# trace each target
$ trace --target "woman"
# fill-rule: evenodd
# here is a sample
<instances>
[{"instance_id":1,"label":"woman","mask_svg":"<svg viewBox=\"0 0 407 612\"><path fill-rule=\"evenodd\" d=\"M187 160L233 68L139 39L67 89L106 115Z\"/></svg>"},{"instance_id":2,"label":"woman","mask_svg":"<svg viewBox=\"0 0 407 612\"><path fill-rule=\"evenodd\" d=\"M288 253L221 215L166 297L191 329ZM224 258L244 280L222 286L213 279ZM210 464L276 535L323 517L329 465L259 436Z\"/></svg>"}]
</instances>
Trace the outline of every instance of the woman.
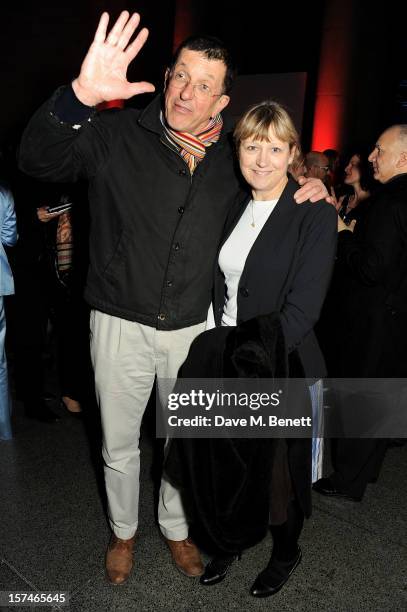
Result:
<instances>
[{"instance_id":1,"label":"woman","mask_svg":"<svg viewBox=\"0 0 407 612\"><path fill-rule=\"evenodd\" d=\"M61 405L71 417L81 418L82 412L81 402L88 396L91 371L87 348L88 332L88 309L82 299L81 295L83 287L83 270L87 268L83 259L82 234L86 225L86 216L79 214L72 202L81 196L79 190L75 191L71 187L59 196L57 207L42 206L37 209L37 219L44 224L44 247L43 258L50 299L49 306L56 334L59 381L61 396Z\"/></svg>"},{"instance_id":2,"label":"woman","mask_svg":"<svg viewBox=\"0 0 407 612\"><path fill-rule=\"evenodd\" d=\"M295 163L300 154L299 138L289 115L278 103L267 101L251 107L239 121L234 134L241 172L251 191L246 200L238 204L227 222L224 241L220 249L215 281L214 315L217 328L202 334L194 342L180 373L183 378L217 377L216 364L226 364L222 375L228 379L234 370L238 376L270 377L284 370L281 365L287 352L291 362L298 362L297 375L290 371L291 376L317 380L325 374L324 361L313 332L329 284L336 246L337 212L324 202L296 204L293 196L298 185L288 175L290 165ZM254 488L251 477L239 483L239 491L247 490L246 498L240 500L236 512L224 519L232 504L224 504L211 525L209 513L216 514L218 499L223 503L226 483L237 480L238 462L233 463L242 446L237 449L218 439L209 447L206 441L194 439L192 445L187 441L174 440L173 448L178 448L178 466L184 466L189 498L194 500L196 521L204 525L206 534L217 536L221 524L228 537L211 538L224 552L212 558L200 580L202 585L212 585L222 581L239 552L236 534L253 531L253 536L239 539L249 547L264 537L270 515L274 545L270 561L252 585L251 594L257 598L275 594L285 583L300 561L301 553L298 543L304 517L311 514L311 439L272 440L272 464L268 472L269 480L259 477L263 462L268 462L267 448L261 441L253 440L253 448L243 447L243 453L263 453L263 459L251 473L257 482ZM258 506L266 501L265 531L256 531L254 523L265 515ZM228 477L225 465L233 465L233 479ZM206 503L215 488L214 504ZM267 491L256 504L252 497ZM208 483L208 470L213 469L213 481ZM222 356L214 347L217 343L222 345ZM233 533L237 515L241 523ZM248 514L252 524L245 523ZM287 346L282 355L281 344Z\"/></svg>"},{"instance_id":3,"label":"woman","mask_svg":"<svg viewBox=\"0 0 407 612\"><path fill-rule=\"evenodd\" d=\"M367 152L358 151L351 156L344 172L344 184L350 188L351 192L343 196L336 203L336 207L339 215L348 226L352 220L358 220L368 205L366 201L370 197L374 184L372 167L368 160ZM362 202L364 206L360 206Z\"/></svg>"},{"instance_id":4,"label":"woman","mask_svg":"<svg viewBox=\"0 0 407 612\"><path fill-rule=\"evenodd\" d=\"M292 197L297 186L287 175L289 168L300 155L299 139L288 113L279 105L273 102L264 102L249 109L238 123L234 134L241 173L251 189L251 195L241 208L227 230L225 240L219 254L219 268L214 301L215 321L217 325L232 326L266 313L279 312L288 353L297 351L306 377L318 379L325 374L323 358L311 329L317 320L329 284L336 245L336 217L325 203L296 205ZM273 495L279 497L280 514L272 526L274 546L268 567L257 577L250 594L259 597L271 595L281 588L300 560L301 552L298 546L304 515L310 513L310 485L302 496L299 492L300 488L290 474L301 466L294 466L289 456L295 454L293 440L287 445L280 443L275 458L285 454L281 462L283 472L288 462L288 483L284 483L287 492L284 502L271 483L271 518L273 522ZM216 559L209 564L201 581L204 585L213 582L214 574L220 574ZM309 475L304 467L303 479L309 480ZM309 466L311 449L308 444ZM300 447L304 445L305 440L299 440ZM285 504L285 512L280 511Z\"/></svg>"},{"instance_id":5,"label":"woman","mask_svg":"<svg viewBox=\"0 0 407 612\"><path fill-rule=\"evenodd\" d=\"M349 322L345 316L346 306L344 295L345 286L351 282L349 268L337 260L332 280L322 313L316 329L317 336L322 348L327 363L328 375L332 377L348 376L349 362L355 352L349 351L349 342L343 340L353 335L349 332ZM362 230L365 223L366 215L372 200L371 196L377 187L373 177L373 169L368 159L368 152L361 148L355 148L344 170L344 182L349 192L338 199L332 191L333 200L332 202L338 212L339 217L338 224L342 220L352 231L358 222L358 230ZM353 290L348 294L353 296Z\"/></svg>"}]
</instances>

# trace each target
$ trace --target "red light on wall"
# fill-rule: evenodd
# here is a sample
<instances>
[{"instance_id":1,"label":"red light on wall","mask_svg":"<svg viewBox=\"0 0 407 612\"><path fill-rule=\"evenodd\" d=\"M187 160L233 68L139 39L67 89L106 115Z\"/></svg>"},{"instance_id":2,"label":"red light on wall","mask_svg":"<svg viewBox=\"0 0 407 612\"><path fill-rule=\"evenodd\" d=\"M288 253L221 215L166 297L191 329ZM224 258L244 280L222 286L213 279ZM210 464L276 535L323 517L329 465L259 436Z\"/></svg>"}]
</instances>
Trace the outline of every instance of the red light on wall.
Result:
<instances>
[{"instance_id":1,"label":"red light on wall","mask_svg":"<svg viewBox=\"0 0 407 612\"><path fill-rule=\"evenodd\" d=\"M177 0L176 5L175 19L173 43L173 51L175 51L182 42L194 32L195 26L195 17L196 7L194 11L194 3L190 0Z\"/></svg>"},{"instance_id":2,"label":"red light on wall","mask_svg":"<svg viewBox=\"0 0 407 612\"><path fill-rule=\"evenodd\" d=\"M311 150L322 151L329 148L334 149L340 148L341 142L342 117L343 113L343 98L331 95L319 95L316 101L314 115L314 123Z\"/></svg>"},{"instance_id":3,"label":"red light on wall","mask_svg":"<svg viewBox=\"0 0 407 612\"><path fill-rule=\"evenodd\" d=\"M312 149L321 151L328 148L340 150L346 138L345 127L346 104L348 97L349 75L352 44L354 11L356 3L352 0L331 0L325 4L325 9L320 56L320 60L313 126Z\"/></svg>"}]
</instances>

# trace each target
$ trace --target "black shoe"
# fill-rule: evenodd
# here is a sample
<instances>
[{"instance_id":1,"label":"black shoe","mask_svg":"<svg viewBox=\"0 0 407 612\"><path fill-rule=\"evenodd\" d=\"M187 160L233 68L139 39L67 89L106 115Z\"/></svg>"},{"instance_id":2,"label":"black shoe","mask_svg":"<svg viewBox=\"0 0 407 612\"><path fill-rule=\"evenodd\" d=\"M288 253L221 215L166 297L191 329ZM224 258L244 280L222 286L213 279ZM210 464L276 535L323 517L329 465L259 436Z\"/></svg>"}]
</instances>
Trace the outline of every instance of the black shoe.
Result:
<instances>
[{"instance_id":1,"label":"black shoe","mask_svg":"<svg viewBox=\"0 0 407 612\"><path fill-rule=\"evenodd\" d=\"M205 569L204 573L200 578L200 584L203 585L208 586L216 584L222 581L226 576L229 569L235 560L240 560L240 554L236 554L234 555L227 555L215 557L208 563Z\"/></svg>"},{"instance_id":2,"label":"black shoe","mask_svg":"<svg viewBox=\"0 0 407 612\"><path fill-rule=\"evenodd\" d=\"M266 569L261 572L256 579L250 590L250 594L255 597L262 598L270 596L275 594L282 588L301 561L302 555L300 547L299 546L295 558L289 561L281 561L272 557Z\"/></svg>"},{"instance_id":3,"label":"black shoe","mask_svg":"<svg viewBox=\"0 0 407 612\"><path fill-rule=\"evenodd\" d=\"M313 490L320 494L327 496L334 497L340 497L351 501L358 502L362 501L362 496L354 496L349 494L342 490L337 488L332 482L330 478L321 478L316 482L312 486Z\"/></svg>"},{"instance_id":4,"label":"black shoe","mask_svg":"<svg viewBox=\"0 0 407 612\"><path fill-rule=\"evenodd\" d=\"M37 404L31 405L27 403L25 406L25 414L28 418L37 420L44 423L54 423L59 421L60 417L56 414L43 402Z\"/></svg>"}]
</instances>

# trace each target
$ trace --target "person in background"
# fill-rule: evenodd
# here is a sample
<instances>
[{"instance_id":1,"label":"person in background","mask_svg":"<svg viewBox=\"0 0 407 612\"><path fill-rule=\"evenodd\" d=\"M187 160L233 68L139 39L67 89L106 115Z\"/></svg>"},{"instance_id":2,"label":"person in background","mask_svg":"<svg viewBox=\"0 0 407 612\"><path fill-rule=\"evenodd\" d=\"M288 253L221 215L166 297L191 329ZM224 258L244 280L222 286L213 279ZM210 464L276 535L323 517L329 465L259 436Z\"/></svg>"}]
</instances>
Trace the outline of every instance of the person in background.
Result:
<instances>
[{"instance_id":1,"label":"person in background","mask_svg":"<svg viewBox=\"0 0 407 612\"><path fill-rule=\"evenodd\" d=\"M83 226L87 227L86 220L86 211L79 201L82 195L80 191L69 187L55 200L60 211L52 212L49 206L42 206L37 209L38 220L45 225L47 252L50 292L49 315L55 331L61 403L69 415L79 417L82 413L81 404L89 398L91 370L88 341L89 335L88 319L89 311L83 300L82 295L87 263L84 253L85 249L81 242L87 241Z\"/></svg>"},{"instance_id":2,"label":"person in background","mask_svg":"<svg viewBox=\"0 0 407 612\"><path fill-rule=\"evenodd\" d=\"M322 152L316 151L309 151L305 156L304 164L306 169L305 176L309 178L317 178L323 181L327 186L328 180L328 176L329 166L328 159Z\"/></svg>"},{"instance_id":3,"label":"person in background","mask_svg":"<svg viewBox=\"0 0 407 612\"><path fill-rule=\"evenodd\" d=\"M329 166L327 179L329 182L329 187L335 188L339 185L340 181L339 172L340 174L340 155L338 151L334 149L327 149L322 152L328 160L328 166Z\"/></svg>"},{"instance_id":4,"label":"person in background","mask_svg":"<svg viewBox=\"0 0 407 612\"><path fill-rule=\"evenodd\" d=\"M338 289L337 296L341 311L332 328L335 355L329 376L351 378L407 378L407 183L407 124L391 126L381 134L369 156L369 160L373 166L374 178L381 185L372 197L369 208L354 226L348 227L338 215L338 237L337 264L341 269L341 282ZM329 497L339 497L359 502L363 498L367 485L378 478L387 445L387 440L363 438L341 438L336 440L333 451L333 471L328 477L324 477L314 484L314 491ZM346 416L346 402L343 410Z\"/></svg>"},{"instance_id":5,"label":"person in background","mask_svg":"<svg viewBox=\"0 0 407 612\"><path fill-rule=\"evenodd\" d=\"M341 196L334 202L339 215L346 225L349 225L352 220L356 220L369 208L369 199L376 186L373 176L372 166L368 160L368 152L358 149L353 152L349 159L344 171L344 175L343 184L348 187L349 192Z\"/></svg>"},{"instance_id":6,"label":"person in background","mask_svg":"<svg viewBox=\"0 0 407 612\"><path fill-rule=\"evenodd\" d=\"M4 305L4 296L10 295L14 293L14 283L12 274L4 247L14 246L17 240L17 228L13 197L10 191L4 182L0 179L0 236L1 240L0 245L0 440L6 440L11 438L12 434L10 418L12 406L8 380L7 362L5 349L6 321Z\"/></svg>"}]
</instances>

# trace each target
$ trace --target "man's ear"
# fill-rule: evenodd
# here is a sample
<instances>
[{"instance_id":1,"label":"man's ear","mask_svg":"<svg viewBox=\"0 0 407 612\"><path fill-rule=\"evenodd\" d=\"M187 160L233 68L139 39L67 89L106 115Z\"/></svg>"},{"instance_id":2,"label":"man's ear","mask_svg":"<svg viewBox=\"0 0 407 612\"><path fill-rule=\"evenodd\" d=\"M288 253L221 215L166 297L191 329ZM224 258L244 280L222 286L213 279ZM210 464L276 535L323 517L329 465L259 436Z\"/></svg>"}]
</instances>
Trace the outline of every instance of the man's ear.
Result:
<instances>
[{"instance_id":1,"label":"man's ear","mask_svg":"<svg viewBox=\"0 0 407 612\"><path fill-rule=\"evenodd\" d=\"M167 68L165 72L164 81L164 91L166 90L168 81L169 80L170 72L170 68Z\"/></svg>"},{"instance_id":2,"label":"man's ear","mask_svg":"<svg viewBox=\"0 0 407 612\"><path fill-rule=\"evenodd\" d=\"M397 169L403 169L403 171L407 171L407 151L402 151L396 164Z\"/></svg>"},{"instance_id":3,"label":"man's ear","mask_svg":"<svg viewBox=\"0 0 407 612\"><path fill-rule=\"evenodd\" d=\"M216 111L217 113L221 113L226 107L229 103L230 102L230 98L228 95L224 94L221 95L219 99L217 104Z\"/></svg>"}]
</instances>

